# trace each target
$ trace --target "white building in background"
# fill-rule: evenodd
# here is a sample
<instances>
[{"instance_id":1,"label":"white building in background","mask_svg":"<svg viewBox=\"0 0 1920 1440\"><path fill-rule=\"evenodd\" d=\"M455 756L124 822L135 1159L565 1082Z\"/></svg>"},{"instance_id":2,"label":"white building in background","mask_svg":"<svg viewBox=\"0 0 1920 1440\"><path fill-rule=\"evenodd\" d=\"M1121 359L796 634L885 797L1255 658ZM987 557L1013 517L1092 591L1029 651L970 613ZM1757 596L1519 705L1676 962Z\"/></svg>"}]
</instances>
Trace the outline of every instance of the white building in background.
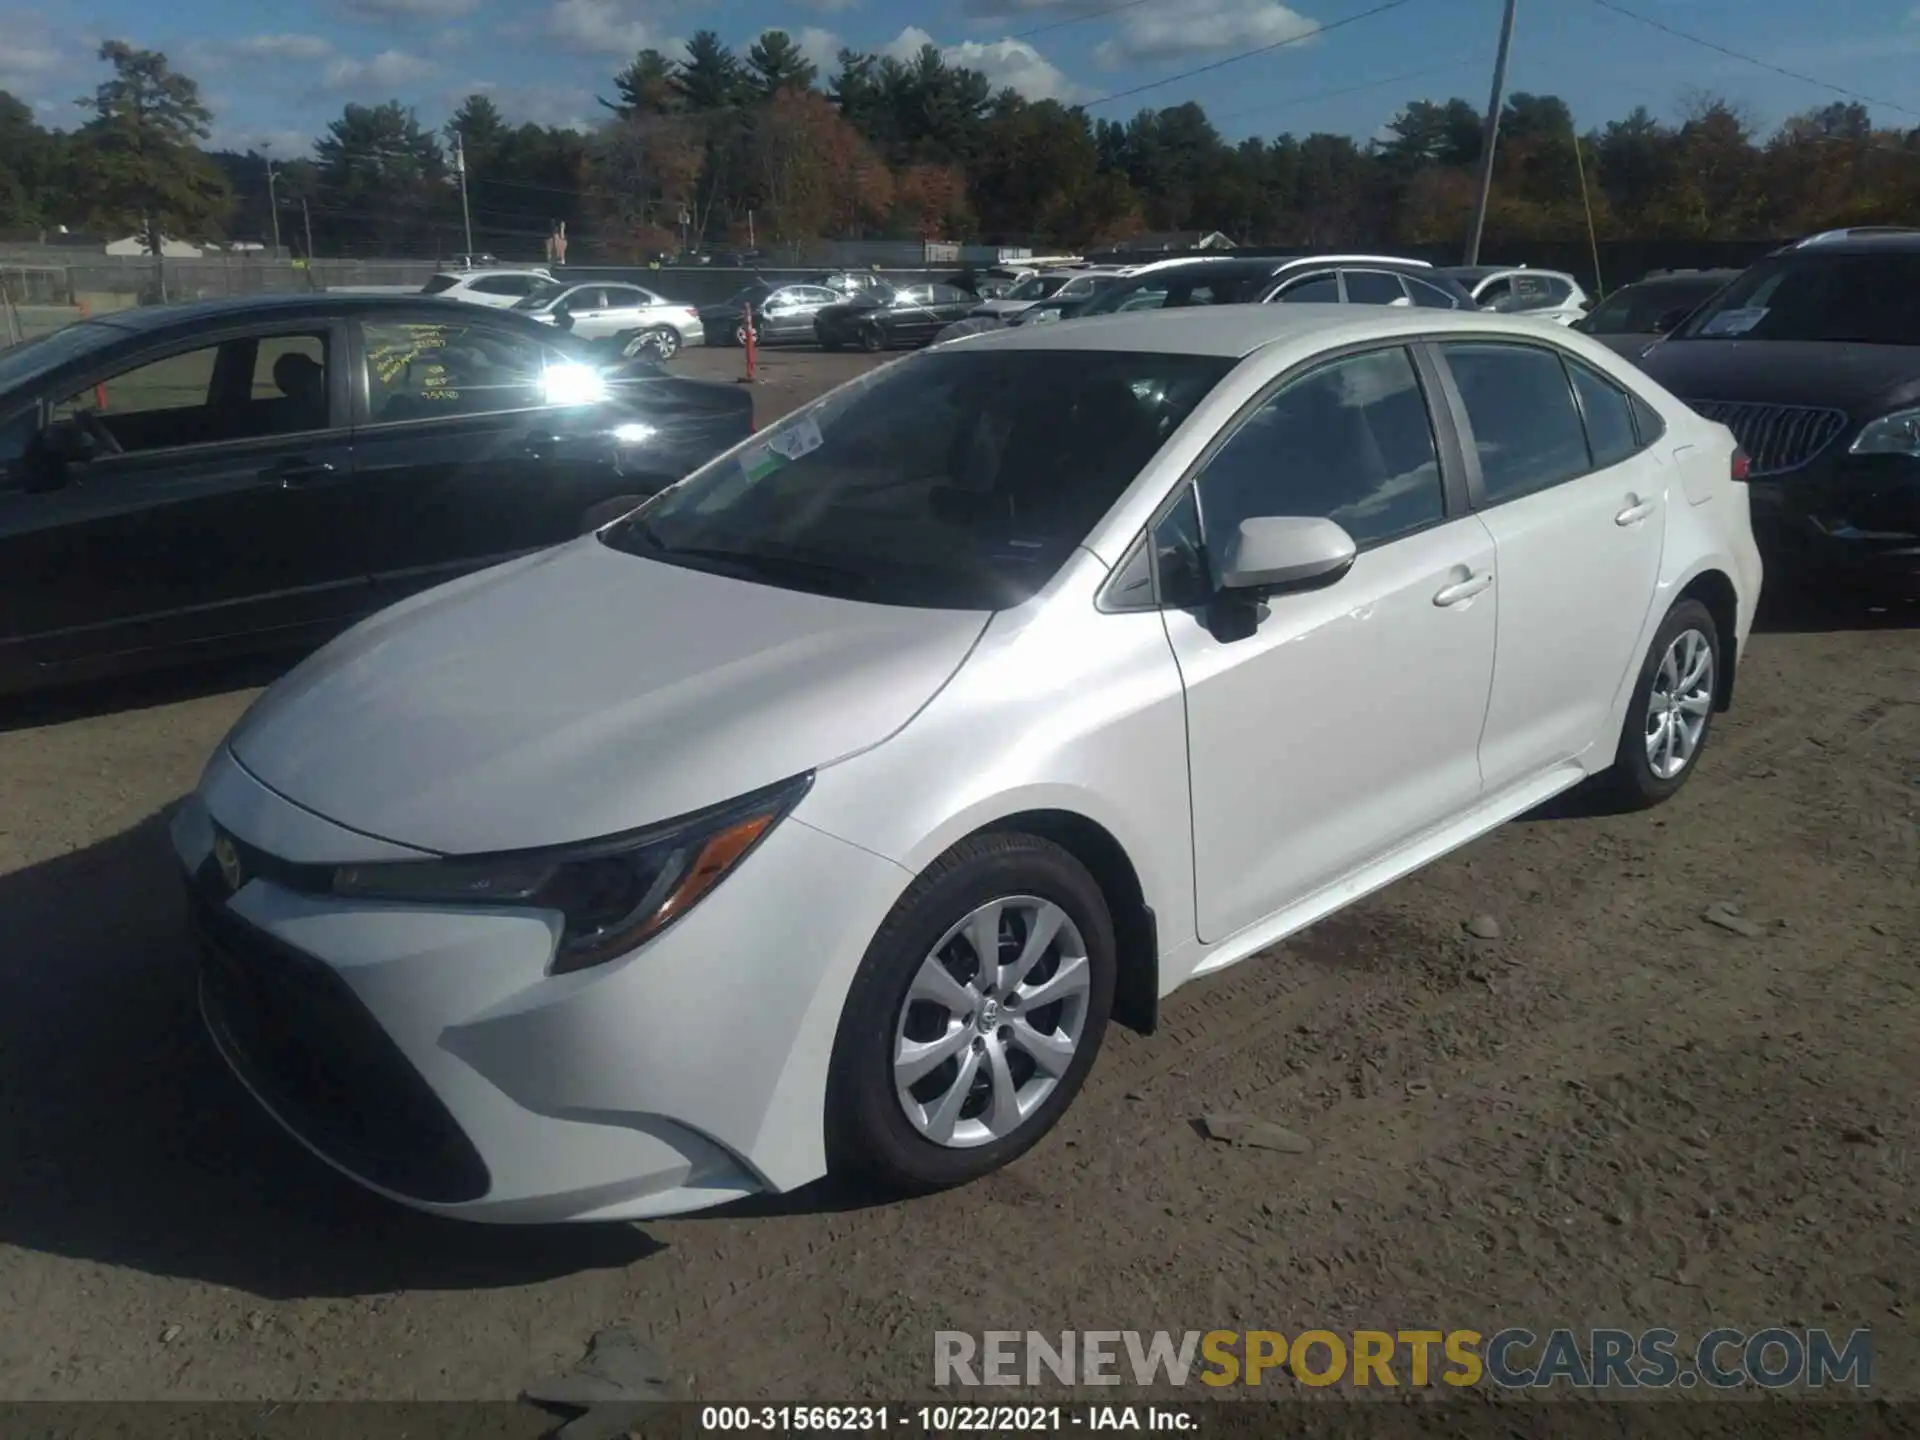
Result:
<instances>
[{"instance_id":1,"label":"white building in background","mask_svg":"<svg viewBox=\"0 0 1920 1440\"><path fill-rule=\"evenodd\" d=\"M109 242L105 245L105 253L110 256L144 256L150 254L145 238L141 236L132 236ZM162 258L201 258L202 252L200 247L162 237Z\"/></svg>"}]
</instances>

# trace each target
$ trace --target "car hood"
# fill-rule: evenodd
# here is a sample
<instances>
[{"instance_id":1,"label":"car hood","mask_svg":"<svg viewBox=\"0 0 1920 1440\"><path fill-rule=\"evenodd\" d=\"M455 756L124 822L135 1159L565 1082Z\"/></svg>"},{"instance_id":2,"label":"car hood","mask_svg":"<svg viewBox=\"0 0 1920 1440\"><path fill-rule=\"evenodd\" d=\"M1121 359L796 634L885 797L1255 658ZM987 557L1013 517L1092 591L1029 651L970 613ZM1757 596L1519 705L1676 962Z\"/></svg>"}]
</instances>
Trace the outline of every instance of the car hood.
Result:
<instances>
[{"instance_id":1,"label":"car hood","mask_svg":"<svg viewBox=\"0 0 1920 1440\"><path fill-rule=\"evenodd\" d=\"M1636 363L1663 386L1681 399L1768 403L1827 407L1855 414L1920 398L1920 347L1728 339L1690 340L1662 340Z\"/></svg>"},{"instance_id":2,"label":"car hood","mask_svg":"<svg viewBox=\"0 0 1920 1440\"><path fill-rule=\"evenodd\" d=\"M417 595L357 626L293 670L260 699L228 739L233 755L259 780L295 803L366 834L439 853L476 853L560 844L618 833L703 808L876 745L906 723L958 669L989 618L983 614L861 604L755 584L626 555L589 536Z\"/></svg>"}]
</instances>

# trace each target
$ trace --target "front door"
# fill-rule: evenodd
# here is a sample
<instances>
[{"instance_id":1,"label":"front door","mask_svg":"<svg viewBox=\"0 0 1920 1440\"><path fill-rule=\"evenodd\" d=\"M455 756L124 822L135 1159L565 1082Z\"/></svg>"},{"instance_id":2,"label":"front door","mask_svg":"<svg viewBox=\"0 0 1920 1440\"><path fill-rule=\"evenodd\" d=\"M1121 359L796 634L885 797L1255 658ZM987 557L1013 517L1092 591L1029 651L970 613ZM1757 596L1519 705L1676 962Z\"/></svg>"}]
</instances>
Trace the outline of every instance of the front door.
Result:
<instances>
[{"instance_id":1,"label":"front door","mask_svg":"<svg viewBox=\"0 0 1920 1440\"><path fill-rule=\"evenodd\" d=\"M1312 893L1474 803L1482 790L1476 754L1493 670L1495 640L1494 545L1483 523L1447 498L1425 396L1409 354L1396 346L1332 360L1283 385L1240 423L1156 532L1165 620L1186 690L1198 934L1213 943ZM1275 596L1250 633L1209 622L1210 562L1243 518L1271 515L1328 517L1346 527L1361 549L1352 570L1326 589Z\"/></svg>"},{"instance_id":2,"label":"front door","mask_svg":"<svg viewBox=\"0 0 1920 1440\"><path fill-rule=\"evenodd\" d=\"M363 418L356 432L359 475L369 489L382 495L389 514L372 568L383 602L520 553L566 541L580 534L587 511L622 488L602 407L550 402L570 398L551 389L547 376L570 361L559 352L478 312L473 318L367 320L358 325L365 370Z\"/></svg>"},{"instance_id":3,"label":"front door","mask_svg":"<svg viewBox=\"0 0 1920 1440\"><path fill-rule=\"evenodd\" d=\"M53 489L0 489L0 580L12 664L41 669L350 617L367 604L361 517L340 361L343 333L325 321L176 344L122 360L89 377L72 395L43 396L52 427L82 426L96 438L95 456L52 475Z\"/></svg>"},{"instance_id":4,"label":"front door","mask_svg":"<svg viewBox=\"0 0 1920 1440\"><path fill-rule=\"evenodd\" d=\"M1621 389L1551 345L1449 341L1436 347L1464 406L1464 429L1477 462L1476 503L1495 540L1501 577L1501 624L1495 681L1480 755L1489 787L1498 787L1569 760L1597 744L1612 750L1611 712L1616 692L1641 659L1639 642L1654 597L1663 553L1668 467L1636 439L1631 403Z\"/></svg>"}]
</instances>

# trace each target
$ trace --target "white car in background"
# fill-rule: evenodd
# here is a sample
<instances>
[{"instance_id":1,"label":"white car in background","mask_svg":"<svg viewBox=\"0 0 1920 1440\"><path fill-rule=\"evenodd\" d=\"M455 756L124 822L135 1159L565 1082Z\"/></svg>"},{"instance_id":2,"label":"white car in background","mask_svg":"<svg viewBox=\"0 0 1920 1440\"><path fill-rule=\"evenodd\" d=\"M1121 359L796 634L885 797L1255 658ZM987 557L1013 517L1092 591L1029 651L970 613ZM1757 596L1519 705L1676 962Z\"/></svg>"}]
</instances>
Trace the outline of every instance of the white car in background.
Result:
<instances>
[{"instance_id":1,"label":"white car in background","mask_svg":"<svg viewBox=\"0 0 1920 1440\"><path fill-rule=\"evenodd\" d=\"M1461 266L1447 268L1443 271L1464 286L1481 308L1504 314L1521 315L1569 326L1585 316L1593 301L1570 274L1519 267Z\"/></svg>"},{"instance_id":2,"label":"white car in background","mask_svg":"<svg viewBox=\"0 0 1920 1440\"><path fill-rule=\"evenodd\" d=\"M550 281L513 305L513 309L540 322L554 325L587 340L623 339L632 354L646 348L661 359L670 359L681 347L705 344L705 327L695 306L673 302L640 286L622 283Z\"/></svg>"},{"instance_id":3,"label":"white car in background","mask_svg":"<svg viewBox=\"0 0 1920 1440\"><path fill-rule=\"evenodd\" d=\"M1035 272L1024 277L1003 293L983 300L973 313L976 318L1008 318L1025 310L1043 300L1053 299L1068 301L1092 296L1095 289L1093 277L1103 275L1123 275L1130 272L1124 267L1083 266L1075 268Z\"/></svg>"},{"instance_id":4,"label":"white car in background","mask_svg":"<svg viewBox=\"0 0 1920 1440\"><path fill-rule=\"evenodd\" d=\"M419 293L496 308L511 307L539 288L554 283L551 274L543 268L501 268L445 271L434 275L421 288Z\"/></svg>"},{"instance_id":5,"label":"white car in background","mask_svg":"<svg viewBox=\"0 0 1920 1440\"><path fill-rule=\"evenodd\" d=\"M1473 311L1237 303L1006 329L950 342L855 378L596 532L428 591L366 621L288 673L238 722L171 823L204 952L201 1003L217 1046L264 1106L320 1156L390 1198L448 1216L506 1222L643 1219L803 1185L840 1166L911 1192L964 1182L1011 1162L1050 1130L1085 1080L1110 1019L1151 1032L1159 1002L1592 777L1623 807L1658 804L1687 782L1730 696L1762 582L1735 440L1587 336Z\"/></svg>"}]
</instances>

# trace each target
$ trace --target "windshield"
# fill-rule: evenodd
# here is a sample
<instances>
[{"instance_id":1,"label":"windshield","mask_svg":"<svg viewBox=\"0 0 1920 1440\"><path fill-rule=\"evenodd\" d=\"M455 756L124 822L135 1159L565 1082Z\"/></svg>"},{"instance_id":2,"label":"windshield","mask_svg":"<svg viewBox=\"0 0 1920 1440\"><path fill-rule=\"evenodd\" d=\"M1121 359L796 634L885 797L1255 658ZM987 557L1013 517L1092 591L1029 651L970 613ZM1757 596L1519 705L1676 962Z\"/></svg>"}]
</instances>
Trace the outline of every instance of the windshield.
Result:
<instances>
[{"instance_id":1,"label":"windshield","mask_svg":"<svg viewBox=\"0 0 1920 1440\"><path fill-rule=\"evenodd\" d=\"M450 275L440 274L432 277L421 289L420 293L424 295L439 294L456 286L459 282L458 277Z\"/></svg>"},{"instance_id":2,"label":"windshield","mask_svg":"<svg viewBox=\"0 0 1920 1440\"><path fill-rule=\"evenodd\" d=\"M1069 366L1056 351L928 351L847 384L702 469L601 534L604 542L627 553L789 588L873 603L962 610L992 610L1020 604L1047 583L1184 418L1235 362L1221 357L1076 351Z\"/></svg>"},{"instance_id":3,"label":"windshield","mask_svg":"<svg viewBox=\"0 0 1920 1440\"><path fill-rule=\"evenodd\" d=\"M1661 318L1677 310L1690 310L1709 298L1722 286L1723 279L1626 286L1609 296L1589 313L1577 327L1589 334L1653 334Z\"/></svg>"},{"instance_id":4,"label":"windshield","mask_svg":"<svg viewBox=\"0 0 1920 1440\"><path fill-rule=\"evenodd\" d=\"M80 322L67 325L42 337L8 348L0 348L0 392L44 374L65 363L126 336L124 330L94 322Z\"/></svg>"},{"instance_id":5,"label":"windshield","mask_svg":"<svg viewBox=\"0 0 1920 1440\"><path fill-rule=\"evenodd\" d=\"M1190 269L1149 272L1108 288L1092 297L1077 311L1078 315L1112 314L1136 310L1256 302L1268 282L1270 273L1198 267Z\"/></svg>"},{"instance_id":6,"label":"windshield","mask_svg":"<svg viewBox=\"0 0 1920 1440\"><path fill-rule=\"evenodd\" d=\"M1920 345L1920 251L1843 254L1800 252L1756 263L1699 310L1673 338L1692 340L1730 339L1895 345Z\"/></svg>"},{"instance_id":7,"label":"windshield","mask_svg":"<svg viewBox=\"0 0 1920 1440\"><path fill-rule=\"evenodd\" d=\"M548 280L541 282L524 297L514 303L512 309L524 311L542 309L566 292L571 287L560 282Z\"/></svg>"}]
</instances>

